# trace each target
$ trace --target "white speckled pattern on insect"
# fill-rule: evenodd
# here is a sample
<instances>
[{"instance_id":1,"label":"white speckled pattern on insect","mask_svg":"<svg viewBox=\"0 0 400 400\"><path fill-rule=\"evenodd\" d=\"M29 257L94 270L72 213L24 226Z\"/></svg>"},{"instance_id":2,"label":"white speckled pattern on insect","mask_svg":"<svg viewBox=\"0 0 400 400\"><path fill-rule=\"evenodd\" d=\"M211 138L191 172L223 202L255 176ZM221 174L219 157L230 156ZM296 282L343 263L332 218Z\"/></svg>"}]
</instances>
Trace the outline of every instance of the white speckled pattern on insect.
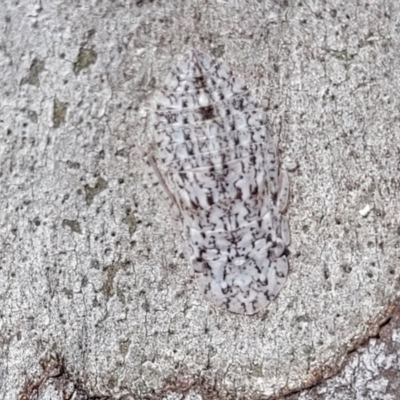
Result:
<instances>
[{"instance_id":1,"label":"white speckled pattern on insect","mask_svg":"<svg viewBox=\"0 0 400 400\"><path fill-rule=\"evenodd\" d=\"M156 101L155 121L155 152L149 158L163 189L169 198L175 219L180 222L185 242L185 249L204 296L215 305L223 307L232 312L251 315L260 310L276 297L284 284L288 273L287 248L290 242L288 222L285 215L289 194L289 184L287 173L279 168L275 147L267 126L266 112L252 99L246 86L234 76L226 65L216 62L208 55L198 51L192 51L186 55L176 70L171 72Z\"/></svg>"}]
</instances>

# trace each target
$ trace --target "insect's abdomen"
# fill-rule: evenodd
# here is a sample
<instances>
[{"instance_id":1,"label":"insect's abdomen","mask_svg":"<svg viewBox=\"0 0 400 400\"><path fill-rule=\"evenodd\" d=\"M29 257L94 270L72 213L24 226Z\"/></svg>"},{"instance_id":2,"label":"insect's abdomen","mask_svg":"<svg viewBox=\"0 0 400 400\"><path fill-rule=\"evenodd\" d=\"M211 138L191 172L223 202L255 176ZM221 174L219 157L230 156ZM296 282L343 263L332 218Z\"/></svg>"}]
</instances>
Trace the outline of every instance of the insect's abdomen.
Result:
<instances>
[{"instance_id":1,"label":"insect's abdomen","mask_svg":"<svg viewBox=\"0 0 400 400\"><path fill-rule=\"evenodd\" d=\"M289 243L289 232L286 220L281 214L286 208L288 193L288 183L286 174L279 174L274 144L268 131L266 113L253 101L246 87L235 77L225 65L215 63L206 54L193 51L183 61L176 72L171 73L164 89L160 93L156 112L155 139L157 147L157 158L163 171L166 188L178 208L187 250L194 271L198 276L201 288L206 297L217 305L224 306L232 312L253 314L275 297L285 281L288 269L285 254L286 247Z\"/></svg>"}]
</instances>

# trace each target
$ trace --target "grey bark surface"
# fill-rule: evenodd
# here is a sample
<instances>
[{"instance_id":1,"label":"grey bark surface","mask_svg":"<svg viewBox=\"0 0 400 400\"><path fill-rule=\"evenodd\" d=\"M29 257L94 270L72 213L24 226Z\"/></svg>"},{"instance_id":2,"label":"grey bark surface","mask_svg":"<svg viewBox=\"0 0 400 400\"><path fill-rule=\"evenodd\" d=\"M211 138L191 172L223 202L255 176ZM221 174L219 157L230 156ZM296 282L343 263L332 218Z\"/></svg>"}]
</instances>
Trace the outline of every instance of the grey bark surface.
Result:
<instances>
[{"instance_id":1,"label":"grey bark surface","mask_svg":"<svg viewBox=\"0 0 400 400\"><path fill-rule=\"evenodd\" d=\"M400 5L397 1L351 2L332 1L266 2L107 1L89 2L6 0L0 10L0 302L0 395L3 399L28 398L151 398L188 396L192 398L275 398L307 387L340 372L337 377L307 391L291 395L293 399L346 399L371 398L395 399L392 378L398 376L399 325L396 318L379 331L379 326L398 310L395 302L399 275L399 130L400 54L399 25ZM183 52L196 47L224 61L246 82L256 98L266 107L282 164L290 171L291 195L289 210L292 243L288 283L270 307L253 317L237 316L212 307L202 297L187 272L188 265L181 252L180 237L168 217L168 209L147 181L143 152L152 135L149 120L153 97L168 71L176 66ZM382 336L348 355L380 331ZM342 389L342 397L333 397Z\"/></svg>"}]
</instances>

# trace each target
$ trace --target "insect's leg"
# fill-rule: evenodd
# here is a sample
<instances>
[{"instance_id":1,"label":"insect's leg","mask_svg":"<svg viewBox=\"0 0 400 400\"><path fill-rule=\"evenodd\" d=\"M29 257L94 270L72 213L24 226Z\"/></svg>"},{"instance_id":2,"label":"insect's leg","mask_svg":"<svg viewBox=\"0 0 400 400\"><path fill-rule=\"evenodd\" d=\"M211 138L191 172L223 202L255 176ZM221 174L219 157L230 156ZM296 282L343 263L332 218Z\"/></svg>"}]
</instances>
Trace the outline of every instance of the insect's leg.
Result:
<instances>
[{"instance_id":1,"label":"insect's leg","mask_svg":"<svg viewBox=\"0 0 400 400\"><path fill-rule=\"evenodd\" d=\"M158 182L161 186L168 199L172 210L173 218L177 221L181 216L181 212L175 197L168 186L163 177L158 167L154 156L151 154L146 157L147 162L152 169L156 177Z\"/></svg>"},{"instance_id":2,"label":"insect's leg","mask_svg":"<svg viewBox=\"0 0 400 400\"><path fill-rule=\"evenodd\" d=\"M280 212L283 213L286 211L288 205L289 199L289 180L287 172L285 170L281 170L279 175L278 184L277 205Z\"/></svg>"},{"instance_id":3,"label":"insect's leg","mask_svg":"<svg viewBox=\"0 0 400 400\"><path fill-rule=\"evenodd\" d=\"M281 170L279 175L278 184L277 203L278 209L281 213L285 213L288 205L289 199L289 181L287 172L285 170ZM288 220L285 215L280 215L280 229L281 237L285 245L289 247L290 241L290 233Z\"/></svg>"},{"instance_id":4,"label":"insect's leg","mask_svg":"<svg viewBox=\"0 0 400 400\"><path fill-rule=\"evenodd\" d=\"M290 245L290 232L288 220L286 216L285 215L281 215L281 233L282 239L285 245L288 246Z\"/></svg>"},{"instance_id":5,"label":"insect's leg","mask_svg":"<svg viewBox=\"0 0 400 400\"><path fill-rule=\"evenodd\" d=\"M274 143L270 134L266 131L265 153L266 171L268 179L268 185L270 193L275 195L278 190L279 181L278 172L279 172L278 167L277 152Z\"/></svg>"}]
</instances>

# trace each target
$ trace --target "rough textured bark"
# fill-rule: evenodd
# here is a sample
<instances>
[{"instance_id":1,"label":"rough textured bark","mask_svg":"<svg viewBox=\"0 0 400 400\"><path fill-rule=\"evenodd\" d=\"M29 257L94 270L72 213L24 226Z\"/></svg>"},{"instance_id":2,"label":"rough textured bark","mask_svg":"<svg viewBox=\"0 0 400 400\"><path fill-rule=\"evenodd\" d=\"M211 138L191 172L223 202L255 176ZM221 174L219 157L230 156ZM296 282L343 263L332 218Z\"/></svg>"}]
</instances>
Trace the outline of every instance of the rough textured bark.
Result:
<instances>
[{"instance_id":1,"label":"rough textured bark","mask_svg":"<svg viewBox=\"0 0 400 400\"><path fill-rule=\"evenodd\" d=\"M397 308L394 304L399 274L399 165L399 35L398 30L400 5L395 1L378 1L366 4L334 2L259 2L113 1L85 2L6 0L0 10L0 208L0 333L0 397L82 398L163 397L168 391L206 398L273 397L311 386L346 367L338 377L292 398L311 399L317 394L327 399L394 398L398 340L397 317L379 331L379 327ZM188 264L181 253L180 240L168 217L168 208L147 183L143 151L151 130L148 118L153 96L167 72L184 52L195 47L223 60L241 74L257 100L266 107L281 161L291 174L290 224L292 241L288 284L267 311L248 318L213 309L203 298L186 272ZM378 332L382 335L361 346Z\"/></svg>"}]
</instances>

